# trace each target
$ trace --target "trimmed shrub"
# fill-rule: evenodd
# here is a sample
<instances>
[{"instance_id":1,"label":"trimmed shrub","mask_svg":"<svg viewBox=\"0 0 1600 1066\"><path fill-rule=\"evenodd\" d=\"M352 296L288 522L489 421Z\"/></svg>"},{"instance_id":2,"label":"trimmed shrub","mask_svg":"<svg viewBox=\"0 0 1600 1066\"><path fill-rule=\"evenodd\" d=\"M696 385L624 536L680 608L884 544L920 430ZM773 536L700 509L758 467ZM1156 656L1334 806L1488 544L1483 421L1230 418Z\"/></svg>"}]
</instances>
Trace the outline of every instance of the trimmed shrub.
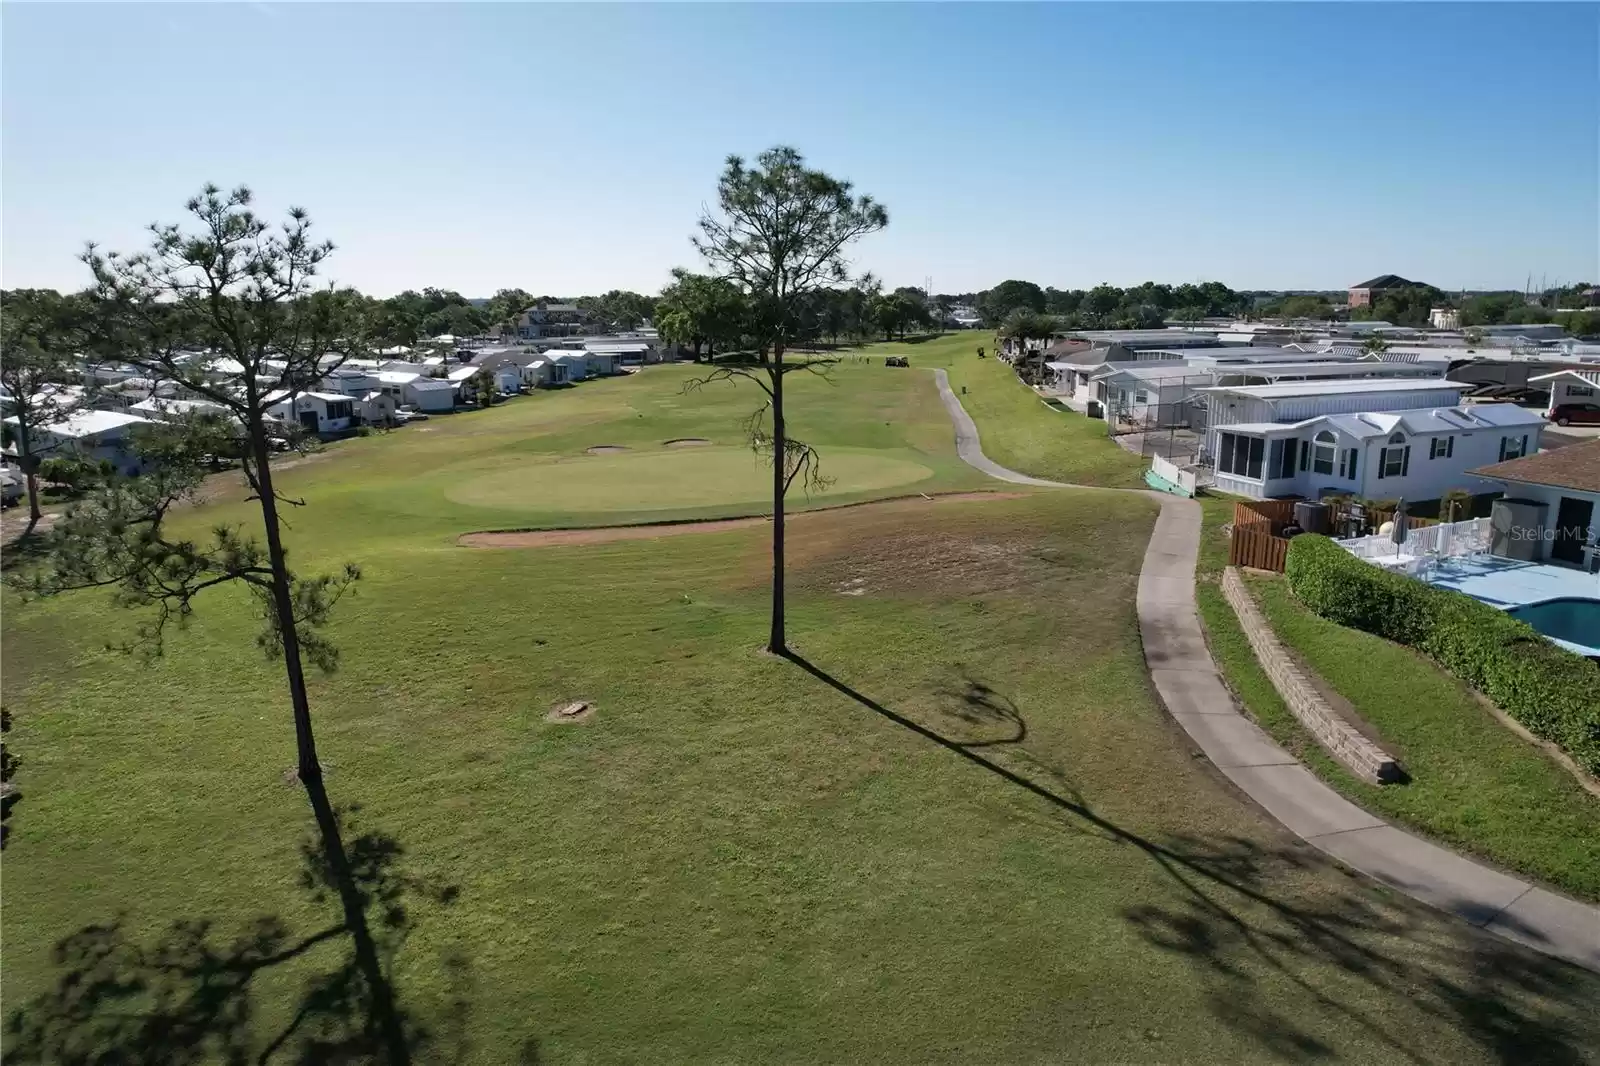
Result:
<instances>
[{"instance_id":1,"label":"trimmed shrub","mask_svg":"<svg viewBox=\"0 0 1600 1066\"><path fill-rule=\"evenodd\" d=\"M1386 571L1358 559L1326 537L1306 533L1291 540L1285 567L1290 588L1301 601L1321 617L1418 649L1485 696L1536 735L1557 744L1590 773L1600 774L1600 666L1547 640L1529 625L1471 597Z\"/></svg>"}]
</instances>

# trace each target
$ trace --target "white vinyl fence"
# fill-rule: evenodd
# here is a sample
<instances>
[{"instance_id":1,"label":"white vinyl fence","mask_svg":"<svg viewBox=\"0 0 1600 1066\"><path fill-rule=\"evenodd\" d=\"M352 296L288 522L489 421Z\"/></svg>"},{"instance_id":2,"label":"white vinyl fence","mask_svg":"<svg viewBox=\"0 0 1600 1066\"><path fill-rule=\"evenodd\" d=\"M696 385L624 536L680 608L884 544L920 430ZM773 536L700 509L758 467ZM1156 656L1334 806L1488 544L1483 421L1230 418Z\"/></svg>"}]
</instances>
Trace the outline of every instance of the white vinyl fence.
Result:
<instances>
[{"instance_id":1,"label":"white vinyl fence","mask_svg":"<svg viewBox=\"0 0 1600 1066\"><path fill-rule=\"evenodd\" d=\"M1408 531L1405 543L1398 545L1387 535L1374 535L1337 542L1359 558L1385 565L1403 564L1408 561L1456 557L1485 553L1490 549L1491 522L1488 517L1459 522L1423 527Z\"/></svg>"}]
</instances>

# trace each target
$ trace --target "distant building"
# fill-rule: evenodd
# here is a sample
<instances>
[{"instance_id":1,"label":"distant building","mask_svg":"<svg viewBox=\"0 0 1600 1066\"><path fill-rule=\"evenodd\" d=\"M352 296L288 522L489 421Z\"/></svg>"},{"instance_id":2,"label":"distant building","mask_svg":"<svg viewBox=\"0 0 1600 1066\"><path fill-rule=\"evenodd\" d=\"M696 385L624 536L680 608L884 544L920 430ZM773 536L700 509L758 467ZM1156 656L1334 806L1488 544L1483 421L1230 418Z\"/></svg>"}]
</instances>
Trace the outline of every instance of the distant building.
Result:
<instances>
[{"instance_id":1,"label":"distant building","mask_svg":"<svg viewBox=\"0 0 1600 1066\"><path fill-rule=\"evenodd\" d=\"M541 302L522 311L512 322L510 331L519 339L532 340L547 337L563 337L580 335L588 331L592 325L589 316L574 304Z\"/></svg>"},{"instance_id":2,"label":"distant building","mask_svg":"<svg viewBox=\"0 0 1600 1066\"><path fill-rule=\"evenodd\" d=\"M1431 308L1430 313L1430 323L1434 329L1453 330L1460 328L1460 311L1450 308Z\"/></svg>"},{"instance_id":3,"label":"distant building","mask_svg":"<svg viewBox=\"0 0 1600 1066\"><path fill-rule=\"evenodd\" d=\"M1385 274L1349 288L1349 308L1370 307L1377 297L1386 291L1416 286L1421 284L1393 274Z\"/></svg>"}]
</instances>

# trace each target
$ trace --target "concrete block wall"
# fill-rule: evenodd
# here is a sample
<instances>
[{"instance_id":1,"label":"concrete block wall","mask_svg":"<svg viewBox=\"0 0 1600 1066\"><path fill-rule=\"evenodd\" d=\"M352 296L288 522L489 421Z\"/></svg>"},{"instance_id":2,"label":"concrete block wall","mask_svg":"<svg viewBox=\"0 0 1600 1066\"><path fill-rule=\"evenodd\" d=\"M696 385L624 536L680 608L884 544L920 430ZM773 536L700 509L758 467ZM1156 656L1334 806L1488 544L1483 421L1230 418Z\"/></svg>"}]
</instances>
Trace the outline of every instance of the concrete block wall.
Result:
<instances>
[{"instance_id":1,"label":"concrete block wall","mask_svg":"<svg viewBox=\"0 0 1600 1066\"><path fill-rule=\"evenodd\" d=\"M1374 784L1385 784L1402 780L1403 774L1397 761L1354 728L1320 695L1277 638L1247 590L1237 568L1228 566L1223 573L1221 585L1224 596L1235 612L1245 635L1262 667L1291 711L1333 757L1360 778Z\"/></svg>"}]
</instances>

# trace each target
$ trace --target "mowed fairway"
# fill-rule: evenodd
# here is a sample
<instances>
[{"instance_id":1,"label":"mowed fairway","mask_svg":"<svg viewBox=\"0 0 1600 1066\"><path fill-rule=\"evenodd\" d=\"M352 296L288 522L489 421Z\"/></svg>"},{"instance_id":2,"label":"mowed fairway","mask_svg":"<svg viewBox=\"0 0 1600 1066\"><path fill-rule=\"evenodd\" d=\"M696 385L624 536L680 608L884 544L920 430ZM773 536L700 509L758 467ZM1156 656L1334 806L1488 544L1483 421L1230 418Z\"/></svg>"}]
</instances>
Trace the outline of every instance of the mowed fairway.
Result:
<instances>
[{"instance_id":1,"label":"mowed fairway","mask_svg":"<svg viewBox=\"0 0 1600 1066\"><path fill-rule=\"evenodd\" d=\"M318 552L374 538L438 537L495 528L553 527L757 514L770 511L770 470L748 447L744 422L766 397L752 382L719 382L691 392L684 387L707 372L691 365L671 365L516 398L494 409L439 416L388 434L340 442L312 460L295 463L279 477L285 491L305 498L309 505L293 517L299 542ZM797 486L790 496L790 508L827 507L889 495L985 488L993 485L957 459L949 421L929 374L848 360L833 367L828 378L802 372L787 379L790 433L818 447L828 485L809 494ZM202 515L206 521L251 521L241 488L224 489ZM710 441L706 446L669 445L687 438Z\"/></svg>"},{"instance_id":2,"label":"mowed fairway","mask_svg":"<svg viewBox=\"0 0 1600 1066\"><path fill-rule=\"evenodd\" d=\"M294 560L304 569L352 558L367 575L328 628L344 659L311 693L332 795L360 807L350 824L392 834L420 883L457 889L452 902L410 906L415 926L392 966L399 999L433 1033L418 1060L483 1063L1050 1062L1580 1062L1600 1045L1600 979L1498 940L1337 869L1266 821L1185 745L1149 692L1132 601L1155 506L1137 494L1054 490L958 501L913 499L811 515L791 528L790 638L804 663L764 655L766 529L538 549L462 549L454 535L473 529L748 513L742 487L709 502L688 474L675 492L630 482L627 463L726 462L749 394L682 396L683 368L667 368L347 443L284 473L309 506L292 514ZM83 926L119 919L126 939L148 947L176 921L207 921L223 946L263 915L307 935L331 913L301 888L298 846L309 823L303 792L283 778L295 755L279 666L260 658L248 598L218 592L153 665L103 649L134 623L95 594L5 610L4 683L24 792L5 857L5 1006L33 1023L50 1019L36 998L64 973L52 945ZM917 482L858 481L838 498L986 486L957 464L930 375L847 363L836 386L808 384L794 414L824 448L931 471ZM291 1020L309 975L339 957L336 940L264 969L247 985L249 1061ZM195 528L249 514L231 489L183 518ZM1005 384L937 341L928 350L978 390ZM496 499L453 497L499 469L515 488ZM574 724L547 720L554 706L592 700L594 715ZM609 473L566 485L538 474L563 465ZM710 448L666 449L664 440L709 437ZM121 978L151 974L120 955ZM631 450L589 457L598 443Z\"/></svg>"}]
</instances>

